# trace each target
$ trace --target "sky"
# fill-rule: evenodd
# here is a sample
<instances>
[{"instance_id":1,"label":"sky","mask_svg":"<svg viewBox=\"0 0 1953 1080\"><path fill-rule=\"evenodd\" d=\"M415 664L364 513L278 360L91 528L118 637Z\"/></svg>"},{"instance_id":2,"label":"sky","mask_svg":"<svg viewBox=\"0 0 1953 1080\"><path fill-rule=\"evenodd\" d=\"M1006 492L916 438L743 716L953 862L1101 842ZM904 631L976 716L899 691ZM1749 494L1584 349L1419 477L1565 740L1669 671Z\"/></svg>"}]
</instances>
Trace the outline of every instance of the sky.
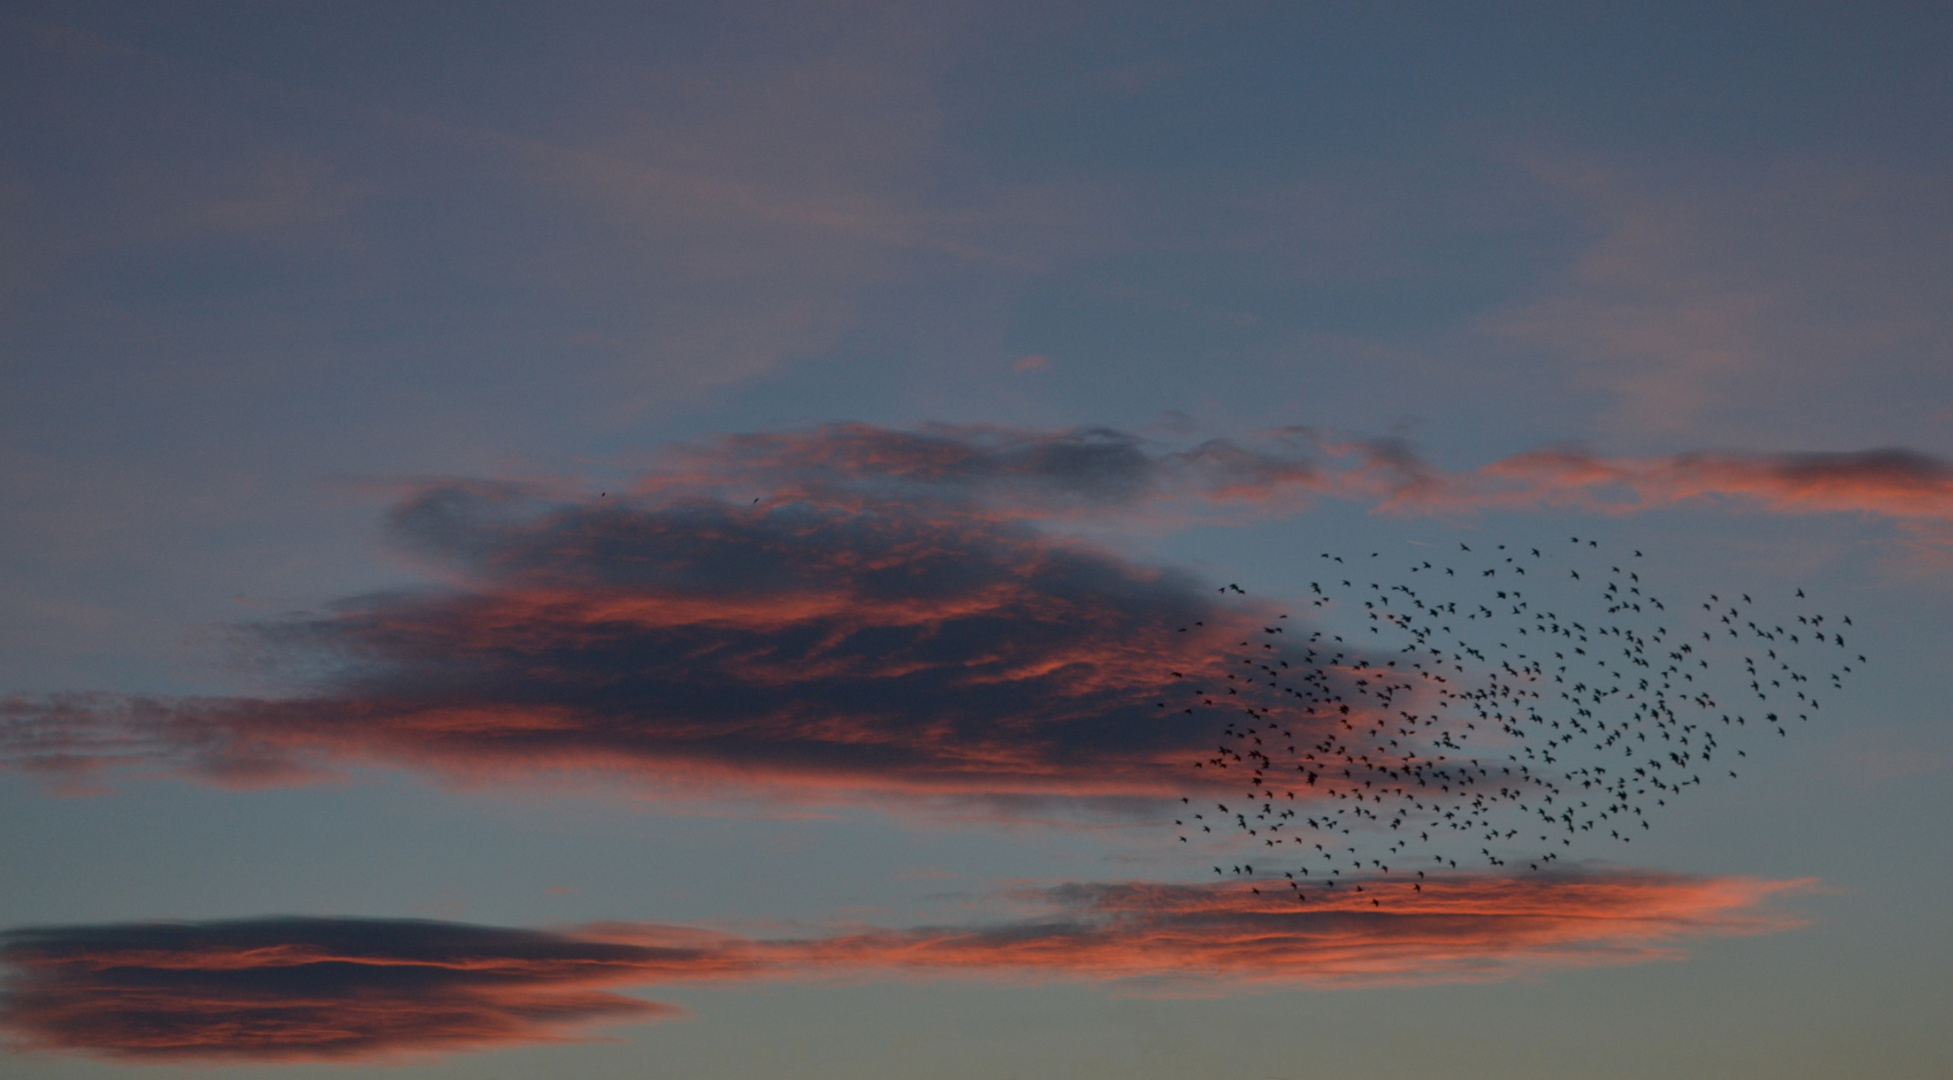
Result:
<instances>
[{"instance_id":1,"label":"sky","mask_svg":"<svg viewBox=\"0 0 1953 1080\"><path fill-rule=\"evenodd\" d=\"M1953 18L1922 5L1684 5L19 3L0 15L0 1064L7 1077L238 1076L1104 1077L1913 1077L1953 1071L1949 725L1936 677L1953 666Z\"/></svg>"}]
</instances>

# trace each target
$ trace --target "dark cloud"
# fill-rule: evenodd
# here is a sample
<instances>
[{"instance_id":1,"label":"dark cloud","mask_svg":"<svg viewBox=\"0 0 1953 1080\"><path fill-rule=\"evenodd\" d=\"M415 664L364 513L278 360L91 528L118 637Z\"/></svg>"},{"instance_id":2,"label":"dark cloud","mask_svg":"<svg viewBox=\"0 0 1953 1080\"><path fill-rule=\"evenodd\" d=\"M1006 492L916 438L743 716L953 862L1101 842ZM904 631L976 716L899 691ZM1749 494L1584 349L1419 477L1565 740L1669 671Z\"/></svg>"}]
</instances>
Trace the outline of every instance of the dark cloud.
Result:
<instances>
[{"instance_id":1,"label":"dark cloud","mask_svg":"<svg viewBox=\"0 0 1953 1080\"><path fill-rule=\"evenodd\" d=\"M326 919L293 917L204 923L165 923L23 929L0 935L0 957L10 969L0 1020L19 1048L74 1050L133 1060L281 1060L369 1058L404 1051L446 1050L558 1039L581 1024L655 1019L677 1010L596 988L735 973L744 965L709 944L681 947L587 940L559 934L415 920Z\"/></svg>"},{"instance_id":2,"label":"dark cloud","mask_svg":"<svg viewBox=\"0 0 1953 1080\"><path fill-rule=\"evenodd\" d=\"M15 766L58 772L115 763L186 770L234 782L276 782L344 762L372 761L456 775L597 767L652 777L669 784L731 783L772 790L831 788L986 796L1121 797L1164 794L1184 786L1188 747L1206 739L1156 706L1170 668L1203 665L1214 643L1260 616L1252 605L1224 606L1188 574L1140 566L1098 547L1041 533L1024 523L929 500L822 502L810 496L752 506L680 493L552 501L506 485L454 484L420 491L392 511L394 533L456 583L450 589L352 599L319 616L248 628L247 638L281 670L306 677L306 689L283 699L157 700L82 696L4 705L7 756ZM1051 466L1070 475L1098 467Z\"/></svg>"},{"instance_id":3,"label":"dark cloud","mask_svg":"<svg viewBox=\"0 0 1953 1080\"><path fill-rule=\"evenodd\" d=\"M793 433L728 436L672 450L631 493L568 496L507 483L443 483L409 493L388 514L393 536L448 584L442 588L346 600L315 616L243 628L240 637L295 689L278 698L163 699L86 695L0 702L0 764L73 778L116 766L187 772L233 784L283 783L352 764L373 763L465 778L601 768L671 791L726 785L776 793L906 794L991 799L1147 799L1184 790L1212 726L1160 705L1174 669L1215 680L1221 655L1273 614L1263 604L1220 602L1210 584L1050 530L1087 512L1174 515L1176 505L1286 506L1324 493L1422 512L1571 501L1637 509L1710 494L1743 497L1782 511L1857 510L1916 516L1946 513L1953 469L1906 452L1774 458L1701 457L1623 461L1568 451L1522 455L1466 474L1435 470L1399 441L1337 441L1303 429L1272 433L1260 448L1215 441L1178 451L1104 428L1057 432L938 426L916 431L837 425Z\"/></svg>"},{"instance_id":4,"label":"dark cloud","mask_svg":"<svg viewBox=\"0 0 1953 1080\"><path fill-rule=\"evenodd\" d=\"M0 1025L19 1046L145 1061L266 1061L371 1059L418 1051L463 1050L566 1038L584 1024L659 1019L676 1010L613 992L615 988L713 980L948 977L1102 982L1141 992L1179 992L1217 984L1338 985L1495 979L1542 968L1643 962L1676 955L1678 943L1701 936L1771 932L1796 924L1763 909L1768 898L1800 883L1626 873L1509 878L1463 876L1419 882L1367 879L1298 903L1277 886L1113 883L1067 885L1015 894L1016 916L989 923L898 930L862 929L796 939L749 939L664 926L609 924L560 934L426 921L294 918L24 929L0 935L0 961L11 971L0 1005Z\"/></svg>"},{"instance_id":5,"label":"dark cloud","mask_svg":"<svg viewBox=\"0 0 1953 1080\"><path fill-rule=\"evenodd\" d=\"M671 453L666 468L646 479L644 490L748 491L768 502L808 498L824 503L953 502L1014 518L1104 512L1178 499L1212 502L1280 497L1303 498L1329 487L1330 477L1318 470L1319 442L1306 428L1273 434L1259 447L1214 439L1183 450L1162 447L1131 434L1103 427L1052 432L981 425L932 425L911 432L861 424L836 424L804 431L725 436Z\"/></svg>"}]
</instances>

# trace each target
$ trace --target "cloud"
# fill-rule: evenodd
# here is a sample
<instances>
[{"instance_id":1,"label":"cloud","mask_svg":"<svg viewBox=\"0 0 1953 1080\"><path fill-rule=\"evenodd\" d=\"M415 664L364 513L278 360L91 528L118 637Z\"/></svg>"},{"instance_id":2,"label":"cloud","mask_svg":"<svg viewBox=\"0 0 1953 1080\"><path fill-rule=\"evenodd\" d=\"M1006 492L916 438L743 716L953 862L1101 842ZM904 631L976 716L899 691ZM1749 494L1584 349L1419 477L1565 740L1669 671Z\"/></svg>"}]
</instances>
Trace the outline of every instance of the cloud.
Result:
<instances>
[{"instance_id":1,"label":"cloud","mask_svg":"<svg viewBox=\"0 0 1953 1080\"><path fill-rule=\"evenodd\" d=\"M1112 428L1085 428L1056 432L969 425L902 431L861 424L839 424L798 432L726 436L675 453L675 468L647 479L646 490L764 491L766 499L813 498L862 504L882 500L958 500L1002 517L1050 521L1086 513L1156 517L1203 509L1256 514L1301 510L1320 497L1365 502L1392 511L1444 512L1565 506L1606 513L1635 512L1713 498L1777 513L1857 512L1898 519L1953 520L1953 464L1906 448L1794 453L1699 452L1657 457L1611 457L1569 447L1530 451L1467 470L1442 470L1402 439L1352 437L1301 426L1270 431L1247 443L1216 438L1177 450Z\"/></svg>"},{"instance_id":2,"label":"cloud","mask_svg":"<svg viewBox=\"0 0 1953 1080\"><path fill-rule=\"evenodd\" d=\"M243 639L269 667L304 682L304 691L281 699L162 699L82 695L0 704L0 742L14 767L71 773L118 764L186 771L236 783L284 782L347 763L375 762L464 777L593 768L618 770L674 788L729 785L779 792L814 789L966 795L1119 798L1162 795L1185 787L1189 749L1207 738L1157 705L1172 668L1207 664L1215 645L1266 614L1254 605L1222 606L1190 574L1141 566L1095 546L1038 532L982 493L995 489L1026 502L1134 501L1153 480L1146 460L1122 438L962 441L848 428L811 447L757 437L728 441L711 460L723 472L770 481L760 501L711 497L718 475L658 485L633 498L551 498L511 485L446 484L419 491L393 509L394 534L452 584L448 589L351 599L316 617L248 627Z\"/></svg>"},{"instance_id":3,"label":"cloud","mask_svg":"<svg viewBox=\"0 0 1953 1080\"><path fill-rule=\"evenodd\" d=\"M1529 163L1536 177L1566 194L1591 240L1538 295L1492 311L1477 329L1505 343L1531 347L1574 379L1615 398L1601 423L1622 439L1697 431L1750 439L1792 430L1832 437L1851 431L1890 430L1916 403L1880 395L1887 386L1935 400L1945 397L1944 358L1953 330L1946 314L1950 280L1941 253L1948 223L1943 175L1813 156L1747 163L1739 168L1710 160L1656 167L1597 157L1536 156Z\"/></svg>"},{"instance_id":4,"label":"cloud","mask_svg":"<svg viewBox=\"0 0 1953 1080\"><path fill-rule=\"evenodd\" d=\"M585 1024L663 1019L677 1010L614 992L617 988L697 981L922 977L1084 981L1157 994L1243 984L1322 986L1496 979L1543 968L1643 962L1679 956L1679 942L1705 935L1771 933L1797 924L1763 909L1767 900L1802 883L1635 873L1518 878L1455 877L1411 885L1370 880L1366 894L1319 895L1299 904L1269 882L1263 895L1245 885L1073 884L1015 894L1012 901L1035 910L993 923L898 930L863 928L800 938L754 939L671 926L608 924L559 933L424 921L296 918L33 928L0 935L0 958L13 972L0 1006L0 1024L19 1046L144 1061L364 1059L565 1039Z\"/></svg>"},{"instance_id":5,"label":"cloud","mask_svg":"<svg viewBox=\"0 0 1953 1080\"><path fill-rule=\"evenodd\" d=\"M1247 446L1228 440L1209 440L1184 449L1169 449L1127 432L1099 427L1052 431L985 425L930 425L911 431L850 422L794 432L729 435L676 450L644 483L644 492L751 493L773 503L810 498L830 505L919 504L997 519L1046 520L1080 514L1159 513L1162 503L1210 504L1296 502L1341 490L1338 477L1319 468L1320 441L1306 428L1273 433L1261 445Z\"/></svg>"},{"instance_id":6,"label":"cloud","mask_svg":"<svg viewBox=\"0 0 1953 1080\"><path fill-rule=\"evenodd\" d=\"M0 936L0 957L12 969L0 1021L21 1049L78 1050L123 1059L265 1061L359 1059L403 1052L462 1049L561 1039L581 1024L670 1017L677 1010L597 988L730 972L738 965L712 946L674 947L587 940L567 935L416 920L327 919L294 917L200 923L162 923L21 929Z\"/></svg>"},{"instance_id":7,"label":"cloud","mask_svg":"<svg viewBox=\"0 0 1953 1080\"><path fill-rule=\"evenodd\" d=\"M1748 508L1786 514L1859 513L1907 521L1953 521L1953 464L1909 450L1892 448L1859 452L1778 454L1707 453L1647 458L1612 458L1575 450L1545 450L1516 455L1465 473L1423 477L1390 497L1385 504L1414 509L1519 509L1555 505L1609 513L1637 512L1695 501L1723 500Z\"/></svg>"},{"instance_id":8,"label":"cloud","mask_svg":"<svg viewBox=\"0 0 1953 1080\"><path fill-rule=\"evenodd\" d=\"M1330 890L1310 889L1300 903L1281 880L1209 886L1137 882L1065 885L1020 896L1046 913L993 926L862 932L800 943L808 963L836 970L871 968L913 973L1011 975L1039 979L1135 980L1154 988L1188 988L1207 981L1313 985L1441 982L1500 978L1545 967L1632 963L1679 957L1675 942L1695 935L1775 932L1798 924L1759 909L1766 898L1808 883L1636 873L1528 877L1457 876L1419 881L1367 878Z\"/></svg>"},{"instance_id":9,"label":"cloud","mask_svg":"<svg viewBox=\"0 0 1953 1080\"><path fill-rule=\"evenodd\" d=\"M1192 573L1147 565L1057 530L1077 523L1173 518L1190 508L1259 516L1325 496L1366 501L1388 512L1449 513L1562 505L1615 514L1714 499L1781 513L1862 512L1933 524L1953 509L1953 466L1912 452L1620 459L1567 450L1531 452L1462 473L1439 470L1397 440L1336 440L1301 428L1273 433L1255 446L1215 440L1176 450L1107 428L1049 432L982 426L898 430L849 423L796 432L726 436L673 449L627 493L581 494L506 483L444 482L410 490L389 512L391 532L444 586L345 600L318 614L240 628L244 651L293 690L282 697L193 699L79 694L0 701L0 764L80 782L108 768L164 770L242 785L298 782L358 764L404 767L465 782L608 770L660 794L736 789L785 797L1095 801L1110 808L1208 786L1188 765L1209 750L1212 724L1161 703L1194 681L1220 682L1225 654L1276 614L1262 602L1224 603ZM1326 669L1315 689L1328 694L1351 672Z\"/></svg>"}]
</instances>

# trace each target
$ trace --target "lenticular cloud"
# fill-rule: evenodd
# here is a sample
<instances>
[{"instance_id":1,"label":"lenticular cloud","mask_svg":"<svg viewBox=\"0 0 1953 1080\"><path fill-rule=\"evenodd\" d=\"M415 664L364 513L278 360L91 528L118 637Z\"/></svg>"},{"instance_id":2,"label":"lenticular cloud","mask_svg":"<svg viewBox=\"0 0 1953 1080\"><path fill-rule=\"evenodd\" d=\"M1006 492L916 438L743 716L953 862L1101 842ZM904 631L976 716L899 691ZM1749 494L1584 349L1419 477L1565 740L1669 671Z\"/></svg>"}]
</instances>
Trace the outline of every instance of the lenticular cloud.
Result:
<instances>
[{"instance_id":1,"label":"lenticular cloud","mask_svg":"<svg viewBox=\"0 0 1953 1080\"><path fill-rule=\"evenodd\" d=\"M711 950L596 941L555 934L413 920L273 918L192 924L142 924L24 929L0 935L0 957L13 971L0 1005L0 1023L20 1048L70 1050L135 1060L331 1060L553 1040L586 1023L660 1018L677 1010L598 988L653 980L671 972L724 971L728 962Z\"/></svg>"},{"instance_id":2,"label":"lenticular cloud","mask_svg":"<svg viewBox=\"0 0 1953 1080\"><path fill-rule=\"evenodd\" d=\"M1799 883L1644 874L1601 874L1512 879L1462 876L1418 886L1372 882L1389 901L1377 906L1352 894L1306 908L1237 884L1096 883L1029 890L1008 898L1018 912L993 922L894 930L865 928L803 938L756 939L672 926L613 924L552 933L429 921L301 918L29 928L0 934L0 961L11 974L0 997L0 1027L17 1046L146 1062L362 1060L577 1038L592 1025L661 1020L680 1010L618 992L623 989L687 983L824 978L943 978L1100 983L1140 993L1192 993L1241 984L1316 986L1480 980L1554 967L1633 963L1678 956L1681 943L1705 936L1770 932L1795 924L1764 909L1768 898Z\"/></svg>"}]
</instances>

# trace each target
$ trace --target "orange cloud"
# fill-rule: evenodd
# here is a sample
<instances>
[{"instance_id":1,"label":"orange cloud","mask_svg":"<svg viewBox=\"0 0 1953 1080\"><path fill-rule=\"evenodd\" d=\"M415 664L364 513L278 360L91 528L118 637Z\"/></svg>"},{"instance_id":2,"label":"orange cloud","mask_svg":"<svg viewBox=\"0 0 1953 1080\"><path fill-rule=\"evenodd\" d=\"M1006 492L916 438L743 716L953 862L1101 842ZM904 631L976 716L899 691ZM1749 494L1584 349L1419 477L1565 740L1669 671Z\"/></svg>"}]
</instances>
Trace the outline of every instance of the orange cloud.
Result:
<instances>
[{"instance_id":1,"label":"orange cloud","mask_svg":"<svg viewBox=\"0 0 1953 1080\"><path fill-rule=\"evenodd\" d=\"M899 431L851 423L792 433L730 436L678 449L631 495L574 498L505 484L447 483L412 492L389 515L396 538L450 584L446 589L351 599L316 617L245 628L247 641L303 685L285 698L172 700L92 694L0 702L0 766L78 779L118 767L184 772L235 784L288 783L361 762L407 767L466 780L593 768L627 774L659 792L731 787L798 796L876 795L1123 802L1239 785L1189 767L1210 752L1212 720L1184 713L1188 685L1221 683L1221 656L1274 615L1257 603L1222 604L1192 574L1138 564L1098 546L1037 530L1035 523L1096 508L1142 510L1178 500L1263 509L1328 494L1416 512L1572 503L1614 513L1722 496L1789 513L1858 509L1924 519L1953 505L1953 467L1910 453L1762 458L1726 456L1622 461L1567 451L1522 455L1466 473L1442 472L1391 439L1337 443L1302 429L1276 433L1265 449L1215 441L1172 453L1115 430L1044 432L976 426ZM1362 694L1335 695L1359 677L1322 663L1310 692L1355 705ZM1337 721L1302 715L1295 735L1308 740Z\"/></svg>"},{"instance_id":2,"label":"orange cloud","mask_svg":"<svg viewBox=\"0 0 1953 1080\"><path fill-rule=\"evenodd\" d=\"M1212 725L1161 705L1175 669L1198 673L1266 614L1253 604L1220 605L1188 575L1136 565L1102 549L937 505L738 505L692 498L539 502L504 489L454 485L423 492L394 512L399 535L446 571L455 589L350 600L320 617L249 628L248 639L271 660L317 676L308 690L282 699L158 700L98 695L0 703L0 751L12 766L56 773L120 766L184 771L235 783L283 782L347 763L372 762L465 777L598 767L653 780L666 789L720 784L760 790L1124 799L1178 793Z\"/></svg>"},{"instance_id":3,"label":"orange cloud","mask_svg":"<svg viewBox=\"0 0 1953 1080\"><path fill-rule=\"evenodd\" d=\"M1402 440L1341 438L1302 426L1269 432L1252 444L1216 439L1175 451L1113 429L1039 431L972 425L898 431L859 424L843 424L790 433L733 436L677 450L645 484L645 491L753 490L766 501L916 499L956 500L1011 519L1059 518L1082 510L1162 515L1167 504L1298 509L1321 497L1348 499L1400 510L1447 511L1565 506L1610 513L1641 511L1702 499L1723 499L1782 513L1860 512L1903 519L1953 520L1953 464L1906 449L1790 454L1697 453L1653 458L1618 458L1565 449L1534 450L1466 471L1438 470Z\"/></svg>"},{"instance_id":4,"label":"orange cloud","mask_svg":"<svg viewBox=\"0 0 1953 1080\"><path fill-rule=\"evenodd\" d=\"M1891 449L1861 452L1772 455L1699 454L1640 459L1603 457L1576 451L1538 451L1507 458L1471 472L1427 477L1387 496L1385 505L1421 509L1512 509L1559 504L1608 513L1636 512L1700 500L1723 500L1777 513L1861 513L1906 520L1953 521L1953 465L1915 452Z\"/></svg>"},{"instance_id":5,"label":"orange cloud","mask_svg":"<svg viewBox=\"0 0 1953 1080\"><path fill-rule=\"evenodd\" d=\"M1139 980L1148 984L1185 986L1207 981L1312 985L1493 979L1540 968L1630 963L1678 957L1677 943L1696 936L1774 932L1797 923L1761 909L1768 897L1808 883L1650 874L1511 877L1472 876L1406 881L1370 878L1335 889L1310 889L1302 902L1281 880L1210 886L1135 883L1063 886L1033 896L1050 914L994 927L867 932L805 943L805 955L819 966L952 974L1013 975L1037 979Z\"/></svg>"},{"instance_id":6,"label":"orange cloud","mask_svg":"<svg viewBox=\"0 0 1953 1080\"><path fill-rule=\"evenodd\" d=\"M139 1061L355 1060L566 1039L587 1024L662 1019L677 1010L616 993L616 988L705 980L928 977L1088 981L1159 993L1261 984L1311 986L1494 979L1545 968L1630 963L1679 957L1681 943L1702 936L1778 932L1797 923L1764 907L1770 898L1804 883L1635 873L1525 878L1453 877L1412 884L1371 879L1299 902L1273 882L1200 886L1141 883L1066 885L1016 896L1033 911L999 923L900 930L861 929L810 938L761 940L666 926L610 924L560 934L423 921L284 918L189 924L137 924L20 929L0 936L0 959L14 972L0 1003L0 1025L20 1048L78 1052Z\"/></svg>"}]
</instances>

